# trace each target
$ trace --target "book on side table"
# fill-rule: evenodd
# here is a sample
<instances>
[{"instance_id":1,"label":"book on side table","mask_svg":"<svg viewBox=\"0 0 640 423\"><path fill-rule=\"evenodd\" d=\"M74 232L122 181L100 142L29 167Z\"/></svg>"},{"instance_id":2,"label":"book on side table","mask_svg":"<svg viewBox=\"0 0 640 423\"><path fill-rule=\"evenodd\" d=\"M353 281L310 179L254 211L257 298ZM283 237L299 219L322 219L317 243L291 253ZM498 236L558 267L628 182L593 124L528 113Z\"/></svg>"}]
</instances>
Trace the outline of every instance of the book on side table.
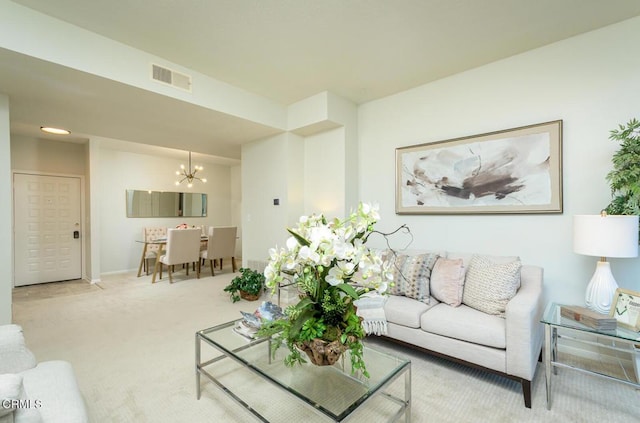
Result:
<instances>
[{"instance_id":1,"label":"book on side table","mask_svg":"<svg viewBox=\"0 0 640 423\"><path fill-rule=\"evenodd\" d=\"M596 312L585 307L568 305L563 305L561 308L561 316L574 320L591 328L599 330L615 330L617 326L617 322L616 319L607 315Z\"/></svg>"}]
</instances>

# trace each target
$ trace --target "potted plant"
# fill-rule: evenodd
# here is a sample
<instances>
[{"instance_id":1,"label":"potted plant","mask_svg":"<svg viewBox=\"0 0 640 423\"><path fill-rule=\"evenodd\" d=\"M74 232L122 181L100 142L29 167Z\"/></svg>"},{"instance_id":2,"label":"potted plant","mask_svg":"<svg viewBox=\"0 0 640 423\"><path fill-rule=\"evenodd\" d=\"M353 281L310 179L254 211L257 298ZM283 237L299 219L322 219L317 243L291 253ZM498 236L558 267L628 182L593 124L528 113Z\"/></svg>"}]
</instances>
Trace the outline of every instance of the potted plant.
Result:
<instances>
[{"instance_id":1,"label":"potted plant","mask_svg":"<svg viewBox=\"0 0 640 423\"><path fill-rule=\"evenodd\" d=\"M344 351L349 350L352 371L360 370L364 376L369 377L363 358L363 347L361 342L365 334L354 303L362 294L374 290L384 294L392 280L391 263L383 262L381 252L375 252L365 246L368 236L374 232L374 225L379 218L378 207L361 203L356 211L344 220L335 219L329 221L322 215L302 216L296 229L287 229L291 236L286 243L286 248L270 249L270 261L264 272L267 286L275 290L285 277L292 278L301 294L300 302L286 308L284 312L286 318L263 323L258 335L271 336L275 340L271 344L273 354L282 344L287 345L289 352L284 363L290 366L306 361L302 352L316 365L330 365L336 362ZM351 281L358 274L358 285Z\"/></svg>"},{"instance_id":2,"label":"potted plant","mask_svg":"<svg viewBox=\"0 0 640 423\"><path fill-rule=\"evenodd\" d=\"M239 268L241 275L235 277L224 289L225 292L229 292L233 302L237 302L242 298L250 301L254 301L258 299L265 285L265 276L262 274L250 268Z\"/></svg>"},{"instance_id":3,"label":"potted plant","mask_svg":"<svg viewBox=\"0 0 640 423\"><path fill-rule=\"evenodd\" d=\"M637 119L632 119L625 125L619 125L619 129L610 131L610 139L616 141L621 142L620 149L612 156L613 169L607 174L606 178L610 185L611 192L613 199L604 211L611 215L640 215L640 123Z\"/></svg>"}]
</instances>

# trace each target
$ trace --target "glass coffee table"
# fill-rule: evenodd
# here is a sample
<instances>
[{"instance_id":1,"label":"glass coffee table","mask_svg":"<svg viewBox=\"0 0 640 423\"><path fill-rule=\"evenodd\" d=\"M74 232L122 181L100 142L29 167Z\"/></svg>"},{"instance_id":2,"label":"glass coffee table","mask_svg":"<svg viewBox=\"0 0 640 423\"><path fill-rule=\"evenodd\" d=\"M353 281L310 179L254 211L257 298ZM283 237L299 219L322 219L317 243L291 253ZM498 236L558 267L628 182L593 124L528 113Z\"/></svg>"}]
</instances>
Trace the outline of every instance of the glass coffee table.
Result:
<instances>
[{"instance_id":1,"label":"glass coffee table","mask_svg":"<svg viewBox=\"0 0 640 423\"><path fill-rule=\"evenodd\" d=\"M266 422L270 421L263 411L259 411L261 401L263 408L282 406L289 408L297 406L294 401L281 401L276 399L273 387L282 395L297 399L300 406L332 421L341 422L361 413L366 416L366 407L380 407L380 401L384 401L385 417L388 421L397 421L404 415L404 422L411 422L411 362L373 349L365 345L363 355L370 377L366 378L358 373L352 374L348 354L333 366L319 367L310 363L288 367L284 365L284 357L287 353L285 346L279 348L275 359L270 356L270 343L268 339L252 339L235 332L234 328L242 319L230 322L196 332L195 341L196 386L197 398L201 398L201 375L206 377L261 421ZM203 343L214 348L206 351L202 349ZM204 352L213 356L203 361ZM395 383L403 375L404 382ZM266 400L268 407L263 407ZM284 408L280 414L286 413ZM376 414L377 419L382 414Z\"/></svg>"}]
</instances>

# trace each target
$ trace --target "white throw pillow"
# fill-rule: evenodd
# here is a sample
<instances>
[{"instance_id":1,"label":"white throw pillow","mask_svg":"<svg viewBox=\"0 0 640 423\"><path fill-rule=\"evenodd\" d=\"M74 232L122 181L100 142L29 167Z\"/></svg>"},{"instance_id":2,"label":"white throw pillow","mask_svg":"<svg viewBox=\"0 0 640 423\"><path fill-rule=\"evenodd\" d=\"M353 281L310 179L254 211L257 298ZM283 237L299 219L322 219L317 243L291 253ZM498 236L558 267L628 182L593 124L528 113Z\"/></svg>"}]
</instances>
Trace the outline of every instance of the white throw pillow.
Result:
<instances>
[{"instance_id":1,"label":"white throw pillow","mask_svg":"<svg viewBox=\"0 0 640 423\"><path fill-rule=\"evenodd\" d=\"M471 260L467 272L463 295L463 303L470 307L486 313L503 317L507 304L515 295L520 286L520 275L521 263L519 259L508 263L496 263L486 257L478 256L474 256Z\"/></svg>"}]
</instances>

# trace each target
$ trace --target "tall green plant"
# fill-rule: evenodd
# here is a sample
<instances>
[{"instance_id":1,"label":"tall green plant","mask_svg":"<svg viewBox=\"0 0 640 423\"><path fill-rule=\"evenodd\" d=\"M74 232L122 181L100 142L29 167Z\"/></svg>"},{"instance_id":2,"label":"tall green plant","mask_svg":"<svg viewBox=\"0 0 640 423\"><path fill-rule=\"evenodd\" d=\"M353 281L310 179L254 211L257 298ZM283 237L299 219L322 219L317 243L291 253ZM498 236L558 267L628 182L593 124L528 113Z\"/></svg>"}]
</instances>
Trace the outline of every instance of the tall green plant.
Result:
<instances>
[{"instance_id":1,"label":"tall green plant","mask_svg":"<svg viewBox=\"0 0 640 423\"><path fill-rule=\"evenodd\" d=\"M613 197L612 201L605 209L608 214L615 215L640 215L640 122L634 118L629 121L626 125L619 125L619 128L611 131L609 139L620 142L620 148L612 157L613 169L607 174L606 178L610 185L611 193Z\"/></svg>"}]
</instances>

